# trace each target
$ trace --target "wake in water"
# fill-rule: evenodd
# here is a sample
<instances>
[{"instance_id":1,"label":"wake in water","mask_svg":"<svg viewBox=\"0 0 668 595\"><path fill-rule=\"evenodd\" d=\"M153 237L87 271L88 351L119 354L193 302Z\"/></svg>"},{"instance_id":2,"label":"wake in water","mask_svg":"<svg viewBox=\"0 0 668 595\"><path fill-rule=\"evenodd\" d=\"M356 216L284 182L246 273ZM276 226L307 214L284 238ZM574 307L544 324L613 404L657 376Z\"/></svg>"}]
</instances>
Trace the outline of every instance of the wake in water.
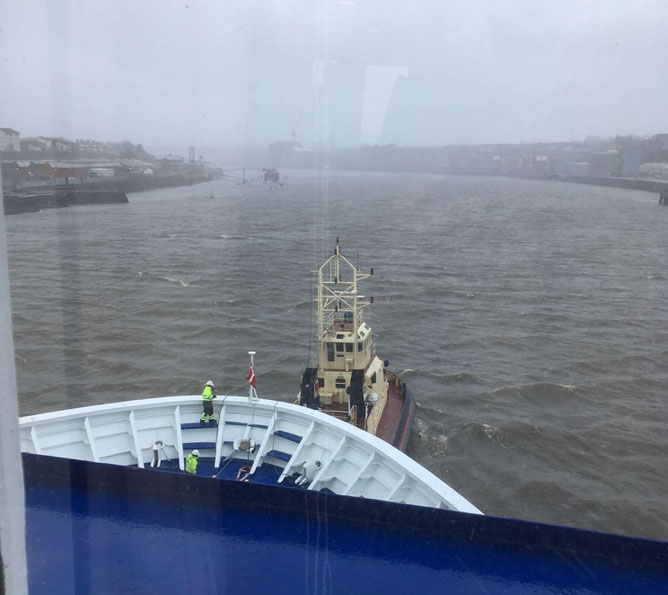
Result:
<instances>
[{"instance_id":1,"label":"wake in water","mask_svg":"<svg viewBox=\"0 0 668 595\"><path fill-rule=\"evenodd\" d=\"M178 279L167 277L160 277L160 279L162 279L172 283L178 283L183 287L189 287L195 280L196 279L192 279L187 281L183 279Z\"/></svg>"},{"instance_id":2,"label":"wake in water","mask_svg":"<svg viewBox=\"0 0 668 595\"><path fill-rule=\"evenodd\" d=\"M537 403L552 404L571 401L573 397L577 395L578 390L575 386L548 382L541 382L532 384L514 387L506 387L495 390L490 394L496 398L502 398L511 399L520 398Z\"/></svg>"},{"instance_id":3,"label":"wake in water","mask_svg":"<svg viewBox=\"0 0 668 595\"><path fill-rule=\"evenodd\" d=\"M451 441L465 445L464 450L474 447L474 443L483 444L492 443L503 448L510 448L512 444L512 439L517 437L513 435L517 429L513 424L512 431L509 435L507 428L506 430L486 423L467 423L456 429L450 437ZM532 426L532 431L537 430Z\"/></svg>"},{"instance_id":4,"label":"wake in water","mask_svg":"<svg viewBox=\"0 0 668 595\"><path fill-rule=\"evenodd\" d=\"M184 287L190 287L194 282L198 280L197 278L189 279L191 280L175 278L166 276L158 276L156 277L149 273L142 271L135 271L133 276L140 278L157 278L161 280L167 281L171 283L177 283Z\"/></svg>"}]
</instances>

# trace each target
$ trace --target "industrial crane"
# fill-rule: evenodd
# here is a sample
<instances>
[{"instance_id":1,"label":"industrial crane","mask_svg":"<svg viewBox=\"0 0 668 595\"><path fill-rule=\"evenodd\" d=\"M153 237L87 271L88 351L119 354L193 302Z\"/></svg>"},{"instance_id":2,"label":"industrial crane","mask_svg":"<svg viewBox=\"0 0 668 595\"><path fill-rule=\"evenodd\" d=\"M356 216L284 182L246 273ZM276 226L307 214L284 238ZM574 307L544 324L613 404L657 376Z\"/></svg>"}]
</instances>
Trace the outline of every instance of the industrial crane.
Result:
<instances>
[{"instance_id":1,"label":"industrial crane","mask_svg":"<svg viewBox=\"0 0 668 595\"><path fill-rule=\"evenodd\" d=\"M293 125L291 133L292 140L293 144L296 140L296 131L299 124L301 120L303 113L303 111L300 111L298 118L294 125Z\"/></svg>"}]
</instances>

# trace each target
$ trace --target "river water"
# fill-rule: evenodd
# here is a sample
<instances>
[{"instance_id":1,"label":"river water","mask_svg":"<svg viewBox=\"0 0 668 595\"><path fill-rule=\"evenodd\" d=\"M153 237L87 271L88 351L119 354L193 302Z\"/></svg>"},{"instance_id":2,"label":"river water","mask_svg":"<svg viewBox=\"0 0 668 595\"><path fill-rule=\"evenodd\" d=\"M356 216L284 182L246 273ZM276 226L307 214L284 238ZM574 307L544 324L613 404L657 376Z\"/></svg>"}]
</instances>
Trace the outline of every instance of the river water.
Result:
<instances>
[{"instance_id":1,"label":"river water","mask_svg":"<svg viewBox=\"0 0 668 595\"><path fill-rule=\"evenodd\" d=\"M130 204L68 208L6 218L21 414L145 397L198 393L205 380L212 379L228 394L246 394L247 350L255 349L259 396L293 401L313 347L312 270L330 254L338 235L344 252L365 269L376 269L363 289L375 297L370 323L377 333L377 350L408 382L420 405L407 452L488 514L549 522L638 536L668 539L668 407L665 400L668 381L668 209L658 206L656 196L640 192L571 184L495 178L347 172L291 172L284 188L272 190L265 184L237 185L238 177L194 186L130 195Z\"/></svg>"}]
</instances>

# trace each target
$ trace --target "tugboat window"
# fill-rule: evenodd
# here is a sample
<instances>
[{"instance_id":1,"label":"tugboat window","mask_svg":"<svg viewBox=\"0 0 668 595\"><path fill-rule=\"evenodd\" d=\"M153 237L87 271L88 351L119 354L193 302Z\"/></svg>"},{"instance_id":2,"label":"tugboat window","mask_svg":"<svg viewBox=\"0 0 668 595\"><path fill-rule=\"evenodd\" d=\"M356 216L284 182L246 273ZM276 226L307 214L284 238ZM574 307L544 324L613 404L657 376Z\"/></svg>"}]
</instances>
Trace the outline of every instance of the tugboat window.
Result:
<instances>
[{"instance_id":1,"label":"tugboat window","mask_svg":"<svg viewBox=\"0 0 668 595\"><path fill-rule=\"evenodd\" d=\"M335 361L334 345L333 343L327 343L327 357L328 361Z\"/></svg>"},{"instance_id":2,"label":"tugboat window","mask_svg":"<svg viewBox=\"0 0 668 595\"><path fill-rule=\"evenodd\" d=\"M363 350L363 342L358 342L358 352L362 352Z\"/></svg>"},{"instance_id":3,"label":"tugboat window","mask_svg":"<svg viewBox=\"0 0 668 595\"><path fill-rule=\"evenodd\" d=\"M318 384L319 388L323 388L325 385L325 379L323 378L318 378Z\"/></svg>"},{"instance_id":4,"label":"tugboat window","mask_svg":"<svg viewBox=\"0 0 668 595\"><path fill-rule=\"evenodd\" d=\"M335 382L336 389L337 388L346 388L346 380L343 378L337 378Z\"/></svg>"},{"instance_id":5,"label":"tugboat window","mask_svg":"<svg viewBox=\"0 0 668 595\"><path fill-rule=\"evenodd\" d=\"M354 351L352 343L347 343L345 344L346 350L346 352L352 353Z\"/></svg>"},{"instance_id":6,"label":"tugboat window","mask_svg":"<svg viewBox=\"0 0 668 595\"><path fill-rule=\"evenodd\" d=\"M343 343L337 343L336 346L336 351L339 352L343 352L344 350Z\"/></svg>"},{"instance_id":7,"label":"tugboat window","mask_svg":"<svg viewBox=\"0 0 668 595\"><path fill-rule=\"evenodd\" d=\"M371 383L374 384L375 384L377 380L377 375L375 371L371 378Z\"/></svg>"}]
</instances>

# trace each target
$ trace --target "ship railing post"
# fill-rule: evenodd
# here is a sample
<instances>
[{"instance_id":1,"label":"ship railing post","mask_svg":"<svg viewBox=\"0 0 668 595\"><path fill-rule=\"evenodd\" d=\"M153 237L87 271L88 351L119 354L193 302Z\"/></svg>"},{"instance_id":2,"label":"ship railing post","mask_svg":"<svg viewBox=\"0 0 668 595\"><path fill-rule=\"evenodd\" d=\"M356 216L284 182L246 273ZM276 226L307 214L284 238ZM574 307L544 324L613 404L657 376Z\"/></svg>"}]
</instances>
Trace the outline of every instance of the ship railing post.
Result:
<instances>
[{"instance_id":1,"label":"ship railing post","mask_svg":"<svg viewBox=\"0 0 668 595\"><path fill-rule=\"evenodd\" d=\"M223 402L221 406L218 418L218 425L216 437L216 447L214 457L214 468L218 468L220 465L222 454L223 436L225 425L225 402L226 396L223 397Z\"/></svg>"},{"instance_id":2,"label":"ship railing post","mask_svg":"<svg viewBox=\"0 0 668 595\"><path fill-rule=\"evenodd\" d=\"M129 414L129 418L130 428L133 440L137 460L137 464L139 468L144 468L144 464L143 460L142 451L140 444L134 411L132 409ZM159 465L159 459L158 457L158 467Z\"/></svg>"},{"instance_id":3,"label":"ship railing post","mask_svg":"<svg viewBox=\"0 0 668 595\"><path fill-rule=\"evenodd\" d=\"M174 418L176 433L176 446L179 463L179 467L181 471L185 471L185 457L183 447L183 443L181 423L180 409L180 405L176 405L174 413Z\"/></svg>"}]
</instances>

